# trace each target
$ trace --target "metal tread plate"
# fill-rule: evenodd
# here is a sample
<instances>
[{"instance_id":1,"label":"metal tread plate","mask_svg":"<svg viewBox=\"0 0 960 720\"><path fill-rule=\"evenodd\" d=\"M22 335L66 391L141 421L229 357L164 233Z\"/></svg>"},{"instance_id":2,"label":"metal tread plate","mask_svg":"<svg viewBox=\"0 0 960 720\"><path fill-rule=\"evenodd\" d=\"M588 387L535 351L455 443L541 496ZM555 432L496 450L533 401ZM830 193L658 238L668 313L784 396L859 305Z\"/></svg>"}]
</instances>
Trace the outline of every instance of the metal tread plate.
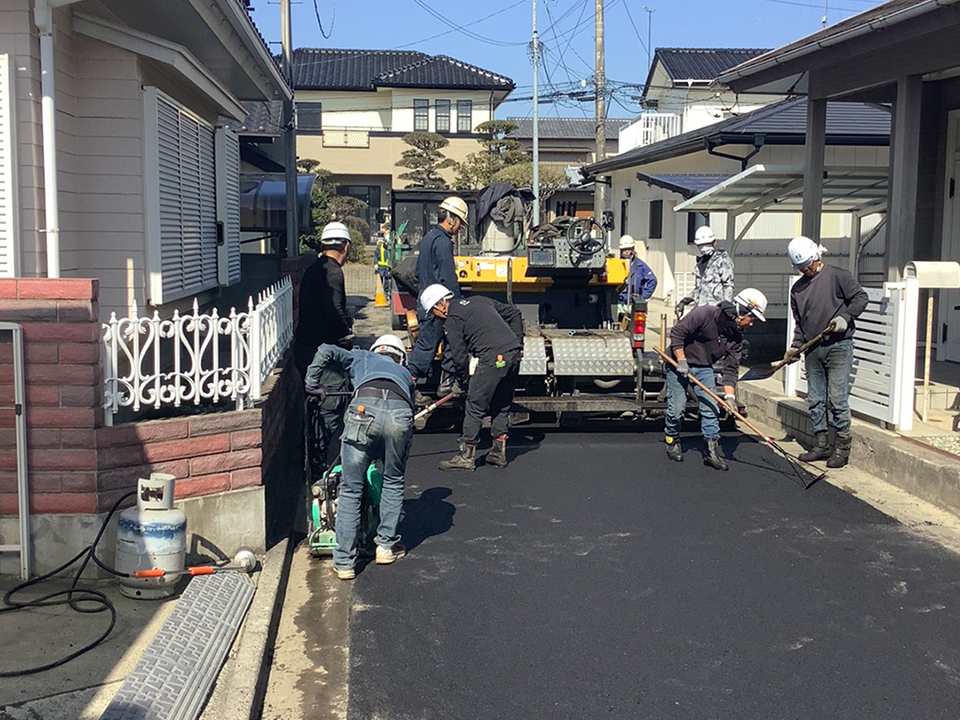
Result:
<instances>
[{"instance_id":1,"label":"metal tread plate","mask_svg":"<svg viewBox=\"0 0 960 720\"><path fill-rule=\"evenodd\" d=\"M602 333L590 331L590 334L579 334L551 337L551 343L555 375L560 376L600 377L629 376L635 374L635 362L630 339L624 333Z\"/></svg>"},{"instance_id":2,"label":"metal tread plate","mask_svg":"<svg viewBox=\"0 0 960 720\"><path fill-rule=\"evenodd\" d=\"M102 715L100 720L192 720L199 716L254 595L255 586L248 576L240 573L225 572L193 578L135 667Z\"/></svg>"},{"instance_id":3,"label":"metal tread plate","mask_svg":"<svg viewBox=\"0 0 960 720\"><path fill-rule=\"evenodd\" d=\"M520 375L533 376L545 376L547 371L547 360L545 340L541 337L526 335L524 339L523 355L520 366Z\"/></svg>"}]
</instances>

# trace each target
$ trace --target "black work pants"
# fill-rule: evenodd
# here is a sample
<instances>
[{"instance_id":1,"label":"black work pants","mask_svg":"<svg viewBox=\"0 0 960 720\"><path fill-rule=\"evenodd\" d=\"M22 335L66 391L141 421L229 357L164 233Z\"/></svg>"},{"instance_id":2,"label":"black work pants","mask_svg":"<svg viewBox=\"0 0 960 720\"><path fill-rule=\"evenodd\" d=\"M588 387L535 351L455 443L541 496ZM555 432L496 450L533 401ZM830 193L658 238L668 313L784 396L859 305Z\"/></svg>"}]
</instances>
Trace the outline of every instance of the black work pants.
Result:
<instances>
[{"instance_id":1,"label":"black work pants","mask_svg":"<svg viewBox=\"0 0 960 720\"><path fill-rule=\"evenodd\" d=\"M434 358L440 345L444 338L444 322L431 313L419 317L419 332L417 340L408 359L408 369L415 378L424 378L428 375ZM450 374L455 374L455 368L447 352L441 357L441 369Z\"/></svg>"},{"instance_id":2,"label":"black work pants","mask_svg":"<svg viewBox=\"0 0 960 720\"><path fill-rule=\"evenodd\" d=\"M484 415L491 416L491 435L495 438L509 433L509 413L515 389L519 379L520 357L519 350L503 354L504 367L497 367L495 363L480 363L470 380L465 403L465 413L460 441L473 445L478 441Z\"/></svg>"}]
</instances>

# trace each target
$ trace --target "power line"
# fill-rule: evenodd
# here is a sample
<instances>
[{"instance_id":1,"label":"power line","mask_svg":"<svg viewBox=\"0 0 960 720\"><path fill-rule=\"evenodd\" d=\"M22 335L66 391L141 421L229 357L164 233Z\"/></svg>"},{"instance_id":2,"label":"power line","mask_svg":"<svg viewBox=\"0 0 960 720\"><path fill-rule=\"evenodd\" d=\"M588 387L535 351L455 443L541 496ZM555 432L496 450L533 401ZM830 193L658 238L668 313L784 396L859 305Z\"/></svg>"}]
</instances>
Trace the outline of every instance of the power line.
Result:
<instances>
[{"instance_id":1,"label":"power line","mask_svg":"<svg viewBox=\"0 0 960 720\"><path fill-rule=\"evenodd\" d=\"M470 27L484 21L508 11L522 4L525 4L527 0L516 0L518 1L478 19L464 24L462 28ZM457 28L452 28L443 32L412 42L396 46L390 49L399 49L409 47L441 37L452 33L457 32Z\"/></svg>"},{"instance_id":2,"label":"power line","mask_svg":"<svg viewBox=\"0 0 960 720\"><path fill-rule=\"evenodd\" d=\"M448 19L442 14L430 6L423 0L412 0L419 6L441 22L451 28L462 33L468 37L488 44L500 47L508 47L525 46L527 42L508 42L495 39L480 35L471 31L466 30L464 26L457 25Z\"/></svg>"},{"instance_id":3,"label":"power line","mask_svg":"<svg viewBox=\"0 0 960 720\"><path fill-rule=\"evenodd\" d=\"M336 4L335 0L333 4L333 9L329 32L325 31L322 22L318 4L318 0L313 0L313 4L316 20L322 37L329 40L332 34L336 16Z\"/></svg>"},{"instance_id":4,"label":"power line","mask_svg":"<svg viewBox=\"0 0 960 720\"><path fill-rule=\"evenodd\" d=\"M629 9L629 2L625 2L624 6L630 22L641 45L648 54L651 54L651 50L643 40L633 19Z\"/></svg>"},{"instance_id":5,"label":"power line","mask_svg":"<svg viewBox=\"0 0 960 720\"><path fill-rule=\"evenodd\" d=\"M800 2L793 0L764 0L764 1L773 3L812 8L822 10L822 5ZM863 11L862 9L858 9L832 6L830 9L832 10L848 12L859 13Z\"/></svg>"}]
</instances>

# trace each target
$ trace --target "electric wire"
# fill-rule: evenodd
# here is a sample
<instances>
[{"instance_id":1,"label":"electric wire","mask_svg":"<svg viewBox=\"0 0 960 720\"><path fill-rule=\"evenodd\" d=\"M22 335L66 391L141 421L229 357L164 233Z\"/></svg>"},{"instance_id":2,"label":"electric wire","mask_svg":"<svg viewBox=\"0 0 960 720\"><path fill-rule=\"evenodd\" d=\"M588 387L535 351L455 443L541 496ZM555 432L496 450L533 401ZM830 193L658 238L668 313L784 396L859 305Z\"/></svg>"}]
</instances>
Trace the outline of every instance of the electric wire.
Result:
<instances>
[{"instance_id":1,"label":"electric wire","mask_svg":"<svg viewBox=\"0 0 960 720\"><path fill-rule=\"evenodd\" d=\"M528 42L516 42L504 41L484 36L465 29L464 26L458 25L430 6L423 0L413 0L413 2L444 24L453 29L460 32L466 36L484 43L499 47L510 47L525 46Z\"/></svg>"},{"instance_id":2,"label":"electric wire","mask_svg":"<svg viewBox=\"0 0 960 720\"><path fill-rule=\"evenodd\" d=\"M334 0L329 32L325 31L323 25L318 4L318 0L313 0L313 6L317 23L322 37L326 39L330 39L335 24L336 14L336 1Z\"/></svg>"},{"instance_id":3,"label":"electric wire","mask_svg":"<svg viewBox=\"0 0 960 720\"><path fill-rule=\"evenodd\" d=\"M135 495L137 491L133 490L118 498L107 514L93 542L70 560L45 574L21 583L5 593L3 600L5 607L0 607L0 614L28 609L67 605L77 613L94 614L106 611L110 613L109 625L96 639L62 658L52 662L30 668L13 671L0 671L0 677L19 677L38 673L58 667L88 652L103 642L113 632L117 619L116 608L106 594L96 589L77 587L81 577L91 560L107 572L118 577L129 577L129 573L122 573L104 564L96 555L96 549L110 521L122 502ZM14 595L28 588L36 586L69 568L83 558L69 589L54 592L30 600L19 602L12 599Z\"/></svg>"},{"instance_id":4,"label":"electric wire","mask_svg":"<svg viewBox=\"0 0 960 720\"><path fill-rule=\"evenodd\" d=\"M463 24L460 28L467 28L501 14L522 4L526 4L527 0L516 0L518 1L471 22ZM417 45L458 31L455 27L443 32L415 41L401 45L396 46L391 49L400 49Z\"/></svg>"},{"instance_id":5,"label":"electric wire","mask_svg":"<svg viewBox=\"0 0 960 720\"><path fill-rule=\"evenodd\" d=\"M629 2L625 2L624 6L631 25L641 45L648 54L652 54L650 49L641 37L641 36L632 16L629 9Z\"/></svg>"}]
</instances>

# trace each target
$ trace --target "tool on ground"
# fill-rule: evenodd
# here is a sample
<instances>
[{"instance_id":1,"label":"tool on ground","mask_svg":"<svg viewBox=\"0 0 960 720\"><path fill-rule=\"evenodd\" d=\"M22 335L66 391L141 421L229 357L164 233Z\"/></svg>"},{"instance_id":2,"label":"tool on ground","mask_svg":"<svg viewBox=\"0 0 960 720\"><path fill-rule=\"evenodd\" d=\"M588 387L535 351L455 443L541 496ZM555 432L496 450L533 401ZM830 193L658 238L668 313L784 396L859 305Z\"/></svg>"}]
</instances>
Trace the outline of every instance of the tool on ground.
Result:
<instances>
[{"instance_id":1,"label":"tool on ground","mask_svg":"<svg viewBox=\"0 0 960 720\"><path fill-rule=\"evenodd\" d=\"M835 324L832 321L823 331L810 340L800 346L797 350L795 359L790 361L782 360L769 364L756 366L750 369L740 377L739 382L765 379L770 377L782 368L799 360L802 354L823 340L826 335L834 331Z\"/></svg>"},{"instance_id":2,"label":"tool on ground","mask_svg":"<svg viewBox=\"0 0 960 720\"><path fill-rule=\"evenodd\" d=\"M735 408L726 403L722 398L692 375L688 375L687 379L702 390L735 418L749 429L755 438L772 448L785 459L791 466L804 489L807 489L826 476L826 472L801 460L786 450L770 437L766 435ZM654 348L658 355L676 369L677 365L675 360L657 348ZM808 482L804 478L804 473L815 477ZM802 465L809 465L814 471L805 469Z\"/></svg>"},{"instance_id":3,"label":"tool on ground","mask_svg":"<svg viewBox=\"0 0 960 720\"><path fill-rule=\"evenodd\" d=\"M144 570L138 570L133 573L134 578L142 578L179 577L185 575L195 576L200 575L209 575L224 572L252 572L256 566L257 562L256 556L252 549L245 546L237 549L230 564L221 566L213 565L194 566L176 570L166 570L159 568L155 568Z\"/></svg>"}]
</instances>

